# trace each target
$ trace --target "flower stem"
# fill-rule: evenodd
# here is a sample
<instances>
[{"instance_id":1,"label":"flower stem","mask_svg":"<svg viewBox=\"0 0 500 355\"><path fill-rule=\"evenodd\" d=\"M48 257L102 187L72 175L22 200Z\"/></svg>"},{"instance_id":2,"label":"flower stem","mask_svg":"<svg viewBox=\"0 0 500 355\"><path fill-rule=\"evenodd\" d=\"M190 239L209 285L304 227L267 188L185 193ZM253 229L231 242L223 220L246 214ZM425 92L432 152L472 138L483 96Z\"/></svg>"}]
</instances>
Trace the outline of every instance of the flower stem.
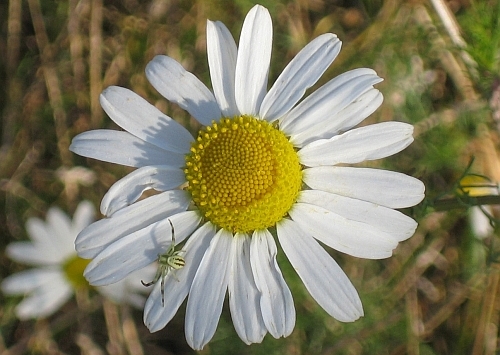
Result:
<instances>
[{"instance_id":1,"label":"flower stem","mask_svg":"<svg viewBox=\"0 0 500 355\"><path fill-rule=\"evenodd\" d=\"M463 196L457 196L446 198L444 198L434 201L432 205L435 211L445 211L453 209L460 208L475 206L484 205L500 205L500 195L490 195L473 197L465 195Z\"/></svg>"}]
</instances>

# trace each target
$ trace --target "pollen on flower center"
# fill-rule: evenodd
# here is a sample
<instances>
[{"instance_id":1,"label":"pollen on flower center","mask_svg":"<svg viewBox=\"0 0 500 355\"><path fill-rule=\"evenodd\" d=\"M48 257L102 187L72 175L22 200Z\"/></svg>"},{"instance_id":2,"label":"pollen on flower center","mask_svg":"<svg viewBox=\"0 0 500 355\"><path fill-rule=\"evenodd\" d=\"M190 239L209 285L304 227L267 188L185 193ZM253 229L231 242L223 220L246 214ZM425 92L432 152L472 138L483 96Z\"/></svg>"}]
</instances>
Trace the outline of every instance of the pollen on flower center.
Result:
<instances>
[{"instance_id":1,"label":"pollen on flower center","mask_svg":"<svg viewBox=\"0 0 500 355\"><path fill-rule=\"evenodd\" d=\"M302 172L298 156L292 145L282 132L267 122L253 117L244 115L231 118L224 118L219 122L200 130L196 141L192 144L191 153L186 156L185 174L193 200L205 218L220 227L235 232L247 232L272 226L284 217L295 201L301 188Z\"/></svg>"}]
</instances>

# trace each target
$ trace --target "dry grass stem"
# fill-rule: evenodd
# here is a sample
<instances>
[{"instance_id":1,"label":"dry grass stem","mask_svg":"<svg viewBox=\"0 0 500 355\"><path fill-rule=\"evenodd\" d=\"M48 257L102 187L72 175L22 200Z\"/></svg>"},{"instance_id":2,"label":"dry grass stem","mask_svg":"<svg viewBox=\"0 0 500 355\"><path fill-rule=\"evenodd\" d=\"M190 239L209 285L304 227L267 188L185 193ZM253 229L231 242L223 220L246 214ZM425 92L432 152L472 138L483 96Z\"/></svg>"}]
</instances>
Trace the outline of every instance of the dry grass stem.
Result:
<instances>
[{"instance_id":1,"label":"dry grass stem","mask_svg":"<svg viewBox=\"0 0 500 355\"><path fill-rule=\"evenodd\" d=\"M99 97L102 90L102 49L103 45L102 34L103 8L102 0L91 0L91 6L90 29L89 57L90 61L89 65L90 81L90 103L92 127L98 128L101 124L103 113L99 103Z\"/></svg>"},{"instance_id":2,"label":"dry grass stem","mask_svg":"<svg viewBox=\"0 0 500 355\"><path fill-rule=\"evenodd\" d=\"M431 36L430 40L434 50L436 51L442 63L443 67L450 76L465 101L474 101L479 99L479 95L475 92L473 83L469 76L465 66L462 61L457 59L449 49L449 46L440 34L426 8L422 6L415 6L415 17L417 21Z\"/></svg>"},{"instance_id":3,"label":"dry grass stem","mask_svg":"<svg viewBox=\"0 0 500 355\"><path fill-rule=\"evenodd\" d=\"M54 44L50 44L47 35L39 0L29 0L28 2L34 27L36 39L42 63L41 67L45 81L49 100L52 108L60 157L62 164L68 166L72 164L72 157L69 149L70 140L67 127L67 118L63 103L62 94L57 71L54 60L57 48Z\"/></svg>"}]
</instances>

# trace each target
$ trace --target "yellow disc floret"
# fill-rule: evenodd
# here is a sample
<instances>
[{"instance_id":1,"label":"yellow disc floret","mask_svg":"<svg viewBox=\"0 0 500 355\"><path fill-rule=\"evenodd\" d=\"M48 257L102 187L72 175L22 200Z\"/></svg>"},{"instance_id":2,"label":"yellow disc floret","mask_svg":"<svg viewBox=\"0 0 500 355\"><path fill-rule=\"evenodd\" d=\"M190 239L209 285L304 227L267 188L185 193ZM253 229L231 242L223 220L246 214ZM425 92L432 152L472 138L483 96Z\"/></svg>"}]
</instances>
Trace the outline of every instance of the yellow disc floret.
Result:
<instances>
[{"instance_id":1,"label":"yellow disc floret","mask_svg":"<svg viewBox=\"0 0 500 355\"><path fill-rule=\"evenodd\" d=\"M298 156L292 145L283 133L266 121L245 115L232 118L224 118L219 122L200 130L197 138L192 144L191 153L186 156L185 174L193 200L205 218L209 220L215 225L233 232L247 232L272 226L284 217L296 200L301 187L302 173Z\"/></svg>"},{"instance_id":2,"label":"yellow disc floret","mask_svg":"<svg viewBox=\"0 0 500 355\"><path fill-rule=\"evenodd\" d=\"M75 255L75 256L70 258L63 263L62 266L63 271L67 279L72 285L75 289L84 288L89 288L90 286L88 282L83 275L85 268L89 264L91 260L83 259Z\"/></svg>"}]
</instances>

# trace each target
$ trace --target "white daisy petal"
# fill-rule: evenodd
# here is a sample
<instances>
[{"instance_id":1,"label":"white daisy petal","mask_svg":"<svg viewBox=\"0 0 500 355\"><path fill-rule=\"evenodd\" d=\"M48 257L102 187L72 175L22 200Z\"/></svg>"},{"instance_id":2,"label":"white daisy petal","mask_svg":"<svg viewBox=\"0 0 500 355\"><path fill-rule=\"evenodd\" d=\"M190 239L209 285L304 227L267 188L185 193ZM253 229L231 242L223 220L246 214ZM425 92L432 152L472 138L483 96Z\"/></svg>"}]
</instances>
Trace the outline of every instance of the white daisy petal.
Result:
<instances>
[{"instance_id":1,"label":"white daisy petal","mask_svg":"<svg viewBox=\"0 0 500 355\"><path fill-rule=\"evenodd\" d=\"M383 158L394 154L406 148L413 140L413 126L409 124L398 122L384 122L354 129L340 135L335 136L327 140L317 140L307 145L298 152L301 163L307 166L316 166L335 165L341 163L353 164L368 160L373 160Z\"/></svg>"},{"instance_id":2,"label":"white daisy petal","mask_svg":"<svg viewBox=\"0 0 500 355\"><path fill-rule=\"evenodd\" d=\"M328 82L305 99L300 103L285 116L283 118L280 125L280 129L292 137L310 127L325 121L334 119L336 114L346 107L371 88L375 84L382 81L372 69L362 68L349 71L340 75Z\"/></svg>"},{"instance_id":3,"label":"white daisy petal","mask_svg":"<svg viewBox=\"0 0 500 355\"><path fill-rule=\"evenodd\" d=\"M53 207L48 210L46 217L47 223L51 232L51 241L56 247L61 258L65 259L74 255L75 251L74 242L76 234L73 231L71 227L72 223L71 219L63 212L59 208Z\"/></svg>"},{"instance_id":4,"label":"white daisy petal","mask_svg":"<svg viewBox=\"0 0 500 355\"><path fill-rule=\"evenodd\" d=\"M167 151L152 144L146 142L138 138L127 132L101 129L85 132L78 135L73 139L69 149L76 154L99 160L131 167L140 167L150 165L168 165L172 167L182 167L185 162L184 155Z\"/></svg>"},{"instance_id":5,"label":"white daisy petal","mask_svg":"<svg viewBox=\"0 0 500 355\"><path fill-rule=\"evenodd\" d=\"M75 246L79 255L84 258L93 258L113 242L124 236L135 232L151 224L167 218L172 215L186 210L190 202L190 197L185 191L179 190L173 190L149 197L134 204L124 208L115 213L111 217L99 220L81 231L75 242Z\"/></svg>"},{"instance_id":6,"label":"white daisy petal","mask_svg":"<svg viewBox=\"0 0 500 355\"><path fill-rule=\"evenodd\" d=\"M276 260L277 250L274 239L269 231L266 229L255 231L252 237L250 249L250 259L253 273L256 285L261 293L260 305L262 310L263 319L268 331L276 338L289 336L294 328L296 317L292 295L283 277Z\"/></svg>"},{"instance_id":7,"label":"white daisy petal","mask_svg":"<svg viewBox=\"0 0 500 355\"><path fill-rule=\"evenodd\" d=\"M232 117L240 114L237 107L235 99L235 74L237 54L237 46L231 34L225 25L218 21L214 22L208 20L206 32L207 40L207 51L211 80L214 92L216 98L223 116L228 117Z\"/></svg>"},{"instance_id":8,"label":"white daisy petal","mask_svg":"<svg viewBox=\"0 0 500 355\"><path fill-rule=\"evenodd\" d=\"M324 138L330 138L336 135L341 131L345 131L357 125L374 112L383 102L383 96L380 91L374 88L371 88L360 96L349 105L336 114L335 119L329 119L315 124L295 135L290 139L294 146L300 148L313 141Z\"/></svg>"},{"instance_id":9,"label":"white daisy petal","mask_svg":"<svg viewBox=\"0 0 500 355\"><path fill-rule=\"evenodd\" d=\"M39 265L55 265L62 262L64 255L54 251L50 244L35 243L27 242L11 242L6 249L6 253L9 258L23 264L36 266Z\"/></svg>"},{"instance_id":10,"label":"white daisy petal","mask_svg":"<svg viewBox=\"0 0 500 355\"><path fill-rule=\"evenodd\" d=\"M182 154L188 153L190 148L190 142L194 140L188 130L168 116L164 114L137 94L128 89L116 86L112 86L105 89L100 96L100 102L102 107L112 120L126 131L146 142L150 143L165 150Z\"/></svg>"},{"instance_id":11,"label":"white daisy petal","mask_svg":"<svg viewBox=\"0 0 500 355\"><path fill-rule=\"evenodd\" d=\"M165 290L164 295L164 302L162 305L160 287L162 282L158 281L145 304L144 313L144 323L152 333L162 329L171 320L186 297L191 287L192 283L201 261L208 247L216 232L215 228L211 223L207 222L203 226L196 230L183 247L185 251L184 257L185 261L185 265L182 269L176 270L175 277L167 276L164 283Z\"/></svg>"},{"instance_id":12,"label":"white daisy petal","mask_svg":"<svg viewBox=\"0 0 500 355\"><path fill-rule=\"evenodd\" d=\"M171 216L128 235L109 245L94 258L89 264L85 270L84 275L91 284L95 286L100 286L120 281L133 271L138 270L150 264L157 259L159 254L163 254L170 246L172 239L170 220L175 227L175 235L176 243L180 243L195 230L201 220L196 211L188 211ZM140 254L137 250L141 250Z\"/></svg>"},{"instance_id":13,"label":"white daisy petal","mask_svg":"<svg viewBox=\"0 0 500 355\"><path fill-rule=\"evenodd\" d=\"M155 89L168 100L177 104L183 109L187 111L197 120L203 125L207 125L211 124L212 120L218 120L221 116L221 112L215 98L208 88L197 78L191 73L185 70L179 62L167 56L157 55L146 67L146 76Z\"/></svg>"},{"instance_id":14,"label":"white daisy petal","mask_svg":"<svg viewBox=\"0 0 500 355\"><path fill-rule=\"evenodd\" d=\"M256 343L260 343L267 332L262 316L259 303L260 293L255 284L254 278L252 274L252 268L250 264L250 247L251 239L245 234L238 233L234 236L232 244L231 269L228 285L230 310L235 329L240 338L247 344Z\"/></svg>"},{"instance_id":15,"label":"white daisy petal","mask_svg":"<svg viewBox=\"0 0 500 355\"><path fill-rule=\"evenodd\" d=\"M72 229L72 236L76 237L80 231L81 231L95 220L95 207L91 202L87 201L81 201L77 207L73 216ZM72 242L73 246L74 251L74 239Z\"/></svg>"},{"instance_id":16,"label":"white daisy petal","mask_svg":"<svg viewBox=\"0 0 500 355\"><path fill-rule=\"evenodd\" d=\"M52 228L42 220L38 218L28 218L26 225L26 229L30 238L33 242L33 246L43 246L43 248L47 254L47 260L51 260L56 261L55 256L59 255L57 244L58 243L54 243L53 232Z\"/></svg>"},{"instance_id":17,"label":"white daisy petal","mask_svg":"<svg viewBox=\"0 0 500 355\"><path fill-rule=\"evenodd\" d=\"M61 307L72 295L73 291L69 283L65 279L62 274L55 274L30 295L23 300L16 308L16 314L20 320L25 320L31 318L39 318L49 316Z\"/></svg>"},{"instance_id":18,"label":"white daisy petal","mask_svg":"<svg viewBox=\"0 0 500 355\"><path fill-rule=\"evenodd\" d=\"M230 271L231 244L233 240L232 234L224 229L220 229L212 240L208 249L205 254L195 275L188 299L186 310L185 329L186 338L189 345L196 350L201 350L214 335L220 316L227 287Z\"/></svg>"},{"instance_id":19,"label":"white daisy petal","mask_svg":"<svg viewBox=\"0 0 500 355\"><path fill-rule=\"evenodd\" d=\"M71 219L63 212L59 208L55 207L51 207L47 212L46 219L47 224L55 235L51 237L57 239L53 242L57 244L61 243L65 243L68 239L71 240Z\"/></svg>"},{"instance_id":20,"label":"white daisy petal","mask_svg":"<svg viewBox=\"0 0 500 355\"><path fill-rule=\"evenodd\" d=\"M102 214L109 217L119 210L137 201L145 190L152 189L162 192L176 188L186 182L183 170L176 168L172 168L168 166L147 166L138 169L114 183L105 195L102 200L100 209Z\"/></svg>"},{"instance_id":21,"label":"white daisy petal","mask_svg":"<svg viewBox=\"0 0 500 355\"><path fill-rule=\"evenodd\" d=\"M349 220L365 223L376 229L386 233L392 236L398 241L406 240L414 234L417 224L413 219L398 211L373 203L347 197L317 190L305 190L300 193L297 202L310 204L322 207L339 215Z\"/></svg>"},{"instance_id":22,"label":"white daisy petal","mask_svg":"<svg viewBox=\"0 0 500 355\"><path fill-rule=\"evenodd\" d=\"M322 207L316 205L301 203L296 203L289 212L292 219L300 226L302 230L313 235L316 239L333 248L344 253L357 257L371 259L383 259L391 256L398 243L396 239L390 235L374 228L371 225L347 219L337 214Z\"/></svg>"},{"instance_id":23,"label":"white daisy petal","mask_svg":"<svg viewBox=\"0 0 500 355\"><path fill-rule=\"evenodd\" d=\"M237 59L235 77L235 98L239 111L243 114L256 116L259 112L260 107L266 93L272 45L272 23L271 18L267 9L259 5L255 5L249 12L246 17L242 28Z\"/></svg>"},{"instance_id":24,"label":"white daisy petal","mask_svg":"<svg viewBox=\"0 0 500 355\"><path fill-rule=\"evenodd\" d=\"M9 295L14 295L28 293L38 288L47 283L52 279L60 276L61 272L59 269L53 268L36 268L34 269L30 269L13 274L8 276L2 281L1 286L2 292Z\"/></svg>"},{"instance_id":25,"label":"white daisy petal","mask_svg":"<svg viewBox=\"0 0 500 355\"><path fill-rule=\"evenodd\" d=\"M285 68L265 97L260 108L259 116L271 122L279 118L288 112L302 97L307 89L316 83L337 56L341 47L341 43L337 36L330 33L326 33L316 38L300 51Z\"/></svg>"},{"instance_id":26,"label":"white daisy petal","mask_svg":"<svg viewBox=\"0 0 500 355\"><path fill-rule=\"evenodd\" d=\"M340 321L347 322L351 322L363 315L363 311L361 301L356 290L346 275L334 260L312 237L305 233L292 221L285 218L277 224L278 239L285 253L307 289L311 295L326 312Z\"/></svg>"},{"instance_id":27,"label":"white daisy petal","mask_svg":"<svg viewBox=\"0 0 500 355\"><path fill-rule=\"evenodd\" d=\"M361 95L349 105L340 111L337 115L336 120L332 120L332 125L326 126L330 134L336 134L340 131L346 131L357 125L379 108L383 101L383 94L377 89L371 87L370 89ZM323 127L326 127L323 122Z\"/></svg>"},{"instance_id":28,"label":"white daisy petal","mask_svg":"<svg viewBox=\"0 0 500 355\"><path fill-rule=\"evenodd\" d=\"M424 197L425 185L419 180L398 172L367 168L343 167L337 167L314 167L303 170L303 181L311 188L366 201L378 204L391 208L404 208L413 206L419 203Z\"/></svg>"}]
</instances>

